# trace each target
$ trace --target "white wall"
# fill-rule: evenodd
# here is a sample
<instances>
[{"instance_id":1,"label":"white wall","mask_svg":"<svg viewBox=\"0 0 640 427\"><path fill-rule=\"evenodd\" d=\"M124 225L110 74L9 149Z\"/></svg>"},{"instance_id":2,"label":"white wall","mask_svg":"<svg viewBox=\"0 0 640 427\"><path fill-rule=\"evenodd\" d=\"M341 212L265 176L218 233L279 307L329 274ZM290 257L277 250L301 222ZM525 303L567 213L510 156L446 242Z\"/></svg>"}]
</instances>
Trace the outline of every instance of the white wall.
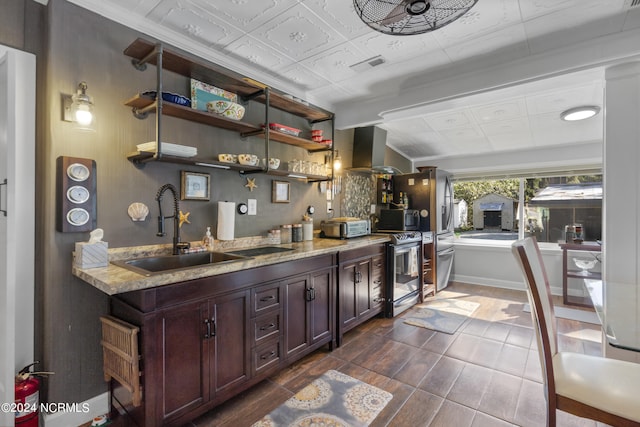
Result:
<instances>
[{"instance_id":1,"label":"white wall","mask_svg":"<svg viewBox=\"0 0 640 427\"><path fill-rule=\"evenodd\" d=\"M640 345L640 242L640 145L640 62L633 62L606 69L605 106L604 182L603 195L603 239L605 246L603 269L605 288L605 316L619 340ZM640 353L618 351L607 345L606 356L633 360L640 363Z\"/></svg>"},{"instance_id":2,"label":"white wall","mask_svg":"<svg viewBox=\"0 0 640 427\"><path fill-rule=\"evenodd\" d=\"M472 239L457 238L455 245L455 254L451 280L460 282L525 291L525 286L521 271L511 251L511 242L499 241L479 241ZM540 243L541 252L552 290L553 295L562 295L562 252L557 244L547 243Z\"/></svg>"}]
</instances>

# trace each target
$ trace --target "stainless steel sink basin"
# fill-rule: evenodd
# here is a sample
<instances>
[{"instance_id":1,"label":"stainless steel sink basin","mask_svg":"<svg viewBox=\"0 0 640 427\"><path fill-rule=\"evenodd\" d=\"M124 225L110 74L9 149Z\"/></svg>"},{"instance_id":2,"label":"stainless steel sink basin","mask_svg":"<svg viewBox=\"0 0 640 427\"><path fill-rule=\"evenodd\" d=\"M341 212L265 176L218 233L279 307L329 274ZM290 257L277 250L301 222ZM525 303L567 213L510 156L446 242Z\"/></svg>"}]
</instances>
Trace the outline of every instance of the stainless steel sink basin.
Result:
<instances>
[{"instance_id":1,"label":"stainless steel sink basin","mask_svg":"<svg viewBox=\"0 0 640 427\"><path fill-rule=\"evenodd\" d=\"M113 264L147 276L209 265L215 265L249 259L250 257L234 254L219 252L205 252L201 253L175 255L157 256L118 261L112 261Z\"/></svg>"},{"instance_id":2,"label":"stainless steel sink basin","mask_svg":"<svg viewBox=\"0 0 640 427\"><path fill-rule=\"evenodd\" d=\"M233 251L229 252L232 254L251 257L256 256L272 254L281 252L290 251L294 249L292 248L281 247L275 246L264 246L262 247L258 247L241 250Z\"/></svg>"}]
</instances>

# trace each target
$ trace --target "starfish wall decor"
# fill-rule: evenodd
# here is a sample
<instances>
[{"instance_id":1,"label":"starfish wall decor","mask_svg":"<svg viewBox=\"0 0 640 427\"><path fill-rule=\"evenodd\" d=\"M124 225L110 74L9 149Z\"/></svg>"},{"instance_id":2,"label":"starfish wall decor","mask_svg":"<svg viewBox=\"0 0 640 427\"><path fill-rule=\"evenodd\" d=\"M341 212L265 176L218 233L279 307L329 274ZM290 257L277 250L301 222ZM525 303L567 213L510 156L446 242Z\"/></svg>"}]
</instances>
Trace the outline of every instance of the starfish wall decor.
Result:
<instances>
[{"instance_id":1,"label":"starfish wall decor","mask_svg":"<svg viewBox=\"0 0 640 427\"><path fill-rule=\"evenodd\" d=\"M179 227L181 228L184 223L190 224L190 222L188 219L190 212L183 213L181 210L179 213Z\"/></svg>"},{"instance_id":2,"label":"starfish wall decor","mask_svg":"<svg viewBox=\"0 0 640 427\"><path fill-rule=\"evenodd\" d=\"M257 189L257 185L255 182L255 178L246 178L247 180L247 184L246 182L245 187L250 188L248 189L252 192L256 187Z\"/></svg>"}]
</instances>

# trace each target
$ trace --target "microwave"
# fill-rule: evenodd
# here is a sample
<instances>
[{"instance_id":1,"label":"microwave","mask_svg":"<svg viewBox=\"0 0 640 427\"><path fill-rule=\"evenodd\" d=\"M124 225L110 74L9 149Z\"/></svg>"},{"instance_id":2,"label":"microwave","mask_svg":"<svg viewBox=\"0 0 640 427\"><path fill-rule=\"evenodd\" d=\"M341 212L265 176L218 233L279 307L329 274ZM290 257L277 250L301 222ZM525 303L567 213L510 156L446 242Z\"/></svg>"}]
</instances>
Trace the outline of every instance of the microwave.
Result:
<instances>
[{"instance_id":1,"label":"microwave","mask_svg":"<svg viewBox=\"0 0 640 427\"><path fill-rule=\"evenodd\" d=\"M419 231L420 223L419 211L414 209L383 209L380 211L379 220L377 226L377 231Z\"/></svg>"}]
</instances>

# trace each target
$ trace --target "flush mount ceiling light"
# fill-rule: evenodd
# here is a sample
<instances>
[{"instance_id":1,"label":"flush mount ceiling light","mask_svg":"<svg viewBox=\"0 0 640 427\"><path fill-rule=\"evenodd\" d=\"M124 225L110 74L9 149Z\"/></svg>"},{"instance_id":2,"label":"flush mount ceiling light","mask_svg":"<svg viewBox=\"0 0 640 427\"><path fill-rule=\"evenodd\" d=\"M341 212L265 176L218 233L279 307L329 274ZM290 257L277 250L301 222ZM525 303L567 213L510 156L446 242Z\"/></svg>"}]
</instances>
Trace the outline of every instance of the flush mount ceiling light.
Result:
<instances>
[{"instance_id":1,"label":"flush mount ceiling light","mask_svg":"<svg viewBox=\"0 0 640 427\"><path fill-rule=\"evenodd\" d=\"M560 118L565 121L577 121L587 119L592 117L599 113L601 107L597 106L582 106L580 107L572 108L562 112L560 115Z\"/></svg>"},{"instance_id":2,"label":"flush mount ceiling light","mask_svg":"<svg viewBox=\"0 0 640 427\"><path fill-rule=\"evenodd\" d=\"M476 4L478 0L354 0L354 8L363 22L373 29L382 33L392 35L412 35L426 33L442 27L458 19Z\"/></svg>"}]
</instances>

